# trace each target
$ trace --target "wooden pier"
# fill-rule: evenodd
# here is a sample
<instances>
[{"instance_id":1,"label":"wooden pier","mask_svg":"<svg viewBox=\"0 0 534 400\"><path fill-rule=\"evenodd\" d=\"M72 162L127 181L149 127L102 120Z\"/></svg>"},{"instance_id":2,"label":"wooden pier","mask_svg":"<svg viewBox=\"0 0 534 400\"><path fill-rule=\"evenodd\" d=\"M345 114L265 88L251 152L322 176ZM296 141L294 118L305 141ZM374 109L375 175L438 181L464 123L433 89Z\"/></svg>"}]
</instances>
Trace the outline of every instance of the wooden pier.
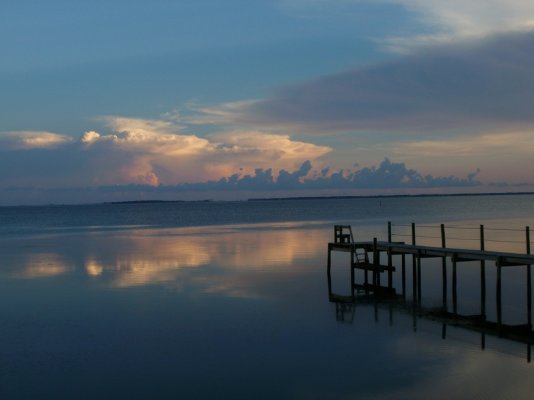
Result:
<instances>
[{"instance_id":1,"label":"wooden pier","mask_svg":"<svg viewBox=\"0 0 534 400\"><path fill-rule=\"evenodd\" d=\"M339 310L347 310L347 304L356 302L359 298L372 296L377 301L388 299L400 299L406 304L406 283L410 278L407 274L407 259L412 261L411 281L413 306L417 308L419 315L444 321L483 332L522 341L529 344L534 343L534 333L532 329L532 290L531 267L534 263L534 255L530 255L530 229L525 227L525 253L493 251L486 250L485 229L482 225L478 228L480 245L478 249L446 247L445 226L440 224L440 235L435 237L439 242L439 246L420 245L416 243L416 224L411 224L411 243L393 241L392 224L388 222L388 241L380 241L376 239L365 241L355 241L352 229L349 225L335 225L334 230L334 241L328 244L327 274L328 280L329 300L338 304L346 304ZM520 325L508 325L503 322L503 278L503 270L514 267L525 269L526 298L525 323ZM476 315L462 315L458 313L458 267L465 262L480 264L480 313ZM423 260L431 258L441 259L442 308L429 310L422 307L422 286ZM350 271L350 291L347 296L332 293L332 280L331 273L333 252L343 252L350 253L349 267ZM486 310L486 267L492 265L496 267L495 293L496 319L492 321L488 320ZM400 257L401 286L399 295L393 285L393 274L398 270L392 261L396 256ZM449 309L448 298L449 292L448 265L452 265L452 309ZM363 271L363 282L356 282L356 273L359 270ZM382 284L382 277L387 273L387 284ZM386 255L387 261L383 262L381 255Z\"/></svg>"}]
</instances>

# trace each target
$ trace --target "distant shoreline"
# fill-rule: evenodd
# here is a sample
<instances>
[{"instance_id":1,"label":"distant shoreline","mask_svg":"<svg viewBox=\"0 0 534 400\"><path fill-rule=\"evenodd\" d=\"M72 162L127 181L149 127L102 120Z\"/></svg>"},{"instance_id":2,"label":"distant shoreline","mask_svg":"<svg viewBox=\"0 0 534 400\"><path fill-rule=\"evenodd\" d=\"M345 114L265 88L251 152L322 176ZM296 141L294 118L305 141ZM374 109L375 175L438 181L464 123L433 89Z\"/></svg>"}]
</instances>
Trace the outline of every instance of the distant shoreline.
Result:
<instances>
[{"instance_id":1,"label":"distant shoreline","mask_svg":"<svg viewBox=\"0 0 534 400\"><path fill-rule=\"evenodd\" d=\"M401 194L379 195L344 195L322 196L305 196L283 197L252 198L247 200L248 201L282 200L310 200L333 199L371 198L401 198L424 197L454 197L489 196L503 196L526 195L534 195L534 192L490 192L486 193L461 193L439 194Z\"/></svg>"},{"instance_id":2,"label":"distant shoreline","mask_svg":"<svg viewBox=\"0 0 534 400\"><path fill-rule=\"evenodd\" d=\"M148 204L171 203L216 202L249 201L247 202L260 201L282 201L317 200L340 199L373 198L403 198L426 197L459 197L482 196L504 196L527 195L534 195L534 192L507 192L503 193L495 192L490 192L486 193L462 193L440 194L401 194L379 195L344 195L322 196L299 196L251 198L244 200L213 200L209 199L201 200L160 200L156 199L152 200L142 200L120 201L97 203L94 204Z\"/></svg>"},{"instance_id":3,"label":"distant shoreline","mask_svg":"<svg viewBox=\"0 0 534 400\"><path fill-rule=\"evenodd\" d=\"M398 194L376 195L344 195L322 196L298 196L276 197L251 198L240 200L215 200L211 199L189 200L163 200L159 199L143 200L132 200L105 202L85 203L74 203L70 204L60 203L54 203L30 205L8 205L0 206L0 208L25 207L69 206L85 206L108 205L131 205L154 204L191 203L217 203L240 202L277 201L293 201L316 200L349 199L364 199L413 198L448 197L469 197L492 196L506 196L529 195L534 195L534 192L499 192L477 193L461 193L439 194Z\"/></svg>"}]
</instances>

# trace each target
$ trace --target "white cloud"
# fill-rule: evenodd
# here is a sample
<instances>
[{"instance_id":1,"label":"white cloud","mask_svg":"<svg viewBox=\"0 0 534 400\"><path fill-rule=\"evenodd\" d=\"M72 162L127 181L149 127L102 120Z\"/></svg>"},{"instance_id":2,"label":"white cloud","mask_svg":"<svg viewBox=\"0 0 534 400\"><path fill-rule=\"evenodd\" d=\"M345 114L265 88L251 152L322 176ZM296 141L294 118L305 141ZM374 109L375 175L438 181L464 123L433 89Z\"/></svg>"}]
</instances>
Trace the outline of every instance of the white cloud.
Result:
<instances>
[{"instance_id":1,"label":"white cloud","mask_svg":"<svg viewBox=\"0 0 534 400\"><path fill-rule=\"evenodd\" d=\"M178 133L181 129L176 128L173 122L165 121L132 119L120 117L109 117L105 120L115 132L108 134L100 134L96 132L87 132L81 139L85 149L93 154L93 158L98 160L99 170L95 177L95 182L99 184L115 184L133 183L157 185L161 183L170 184L201 181L220 178L237 172L250 173L256 168L274 167L278 170L286 168L293 169L309 159L315 159L329 152L331 148L292 140L288 135L277 135L255 131L243 131L217 134L207 138L202 138L195 135Z\"/></svg>"},{"instance_id":2,"label":"white cloud","mask_svg":"<svg viewBox=\"0 0 534 400\"><path fill-rule=\"evenodd\" d=\"M457 35L465 36L490 34L490 33L534 28L534 2L522 0L449 0L445 1L435 0L385 0L388 2L400 4L420 15L423 20L432 26L436 26Z\"/></svg>"},{"instance_id":3,"label":"white cloud","mask_svg":"<svg viewBox=\"0 0 534 400\"><path fill-rule=\"evenodd\" d=\"M411 11L425 24L431 29L431 33L412 36L400 36L387 38L384 43L392 50L404 53L410 51L414 48L422 45L431 46L440 43L449 43L466 39L474 39L486 37L498 33L524 31L534 29L534 2L522 0L450 0L446 1L438 0L383 0L389 3L400 4Z\"/></svg>"},{"instance_id":4,"label":"white cloud","mask_svg":"<svg viewBox=\"0 0 534 400\"><path fill-rule=\"evenodd\" d=\"M418 34L408 35L401 31L396 37L378 38L389 50L402 53L408 53L421 46L431 46L441 43L452 43L467 39L473 39L485 37L498 33L530 30L534 28L534 2L523 0L384 0L280 0L279 4L286 10L295 14L303 16L312 15L316 17L325 16L342 11L346 13L350 11L357 12L364 6L389 4L402 7L411 13L422 25L425 31Z\"/></svg>"},{"instance_id":5,"label":"white cloud","mask_svg":"<svg viewBox=\"0 0 534 400\"><path fill-rule=\"evenodd\" d=\"M59 147L74 141L71 137L55 133L43 131L11 131L0 133L0 143L3 149L25 150L34 149L51 149Z\"/></svg>"},{"instance_id":6,"label":"white cloud","mask_svg":"<svg viewBox=\"0 0 534 400\"><path fill-rule=\"evenodd\" d=\"M92 146L113 146L116 150L135 151L146 154L172 155L179 156L189 156L214 149L214 145L207 140L194 135L175 133L180 131L171 121L147 120L133 118L115 117L106 117L107 125L115 132L108 134L102 134L92 131L86 132L81 139L82 143Z\"/></svg>"},{"instance_id":7,"label":"white cloud","mask_svg":"<svg viewBox=\"0 0 534 400\"><path fill-rule=\"evenodd\" d=\"M246 101L228 102L221 105L212 107L199 105L192 103L188 104L188 109L197 113L183 118L187 123L195 125L206 125L210 124L214 125L227 124L229 123L234 124L238 120L242 119L246 122L246 110L260 100L244 100Z\"/></svg>"},{"instance_id":8,"label":"white cloud","mask_svg":"<svg viewBox=\"0 0 534 400\"><path fill-rule=\"evenodd\" d=\"M332 150L328 147L292 140L289 136L248 130L220 133L207 138L183 132L179 122L172 120L150 120L120 117L105 117L105 121L112 132L104 133L89 130L76 141L69 137L47 132L27 132L5 133L0 138L4 143L4 157L0 161L6 168L0 172L0 177L5 185L48 185L47 179L61 180L71 186L75 181L77 186L140 184L155 186L161 184L172 185L188 182L200 182L219 179L237 173L253 173L256 168L273 168L275 174L282 169L290 170L297 169L305 160L314 160ZM38 148L50 149L46 154L15 155L11 150L28 150Z\"/></svg>"}]
</instances>

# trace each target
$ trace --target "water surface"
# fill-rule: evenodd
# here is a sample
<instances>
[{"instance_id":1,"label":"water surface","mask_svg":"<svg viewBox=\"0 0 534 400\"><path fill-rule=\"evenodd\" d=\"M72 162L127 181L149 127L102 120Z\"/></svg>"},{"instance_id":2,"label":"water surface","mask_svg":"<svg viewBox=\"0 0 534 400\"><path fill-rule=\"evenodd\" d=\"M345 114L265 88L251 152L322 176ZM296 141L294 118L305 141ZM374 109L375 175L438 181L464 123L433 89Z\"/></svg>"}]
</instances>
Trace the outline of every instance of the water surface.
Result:
<instances>
[{"instance_id":1,"label":"water surface","mask_svg":"<svg viewBox=\"0 0 534 400\"><path fill-rule=\"evenodd\" d=\"M205 398L349 399L356 398L390 399L445 398L523 399L532 398L534 366L527 362L527 345L488 336L482 351L480 334L449 326L444 340L441 324L383 304L359 303L340 318L336 305L328 301L326 274L326 243L332 239L334 222L352 223L358 238L386 237L386 221L391 220L399 239L409 232L409 222L420 223L420 240L433 241L440 223L462 228L486 225L489 248L524 251L524 227L534 222L534 196L447 197L443 198L351 199L206 203L18 207L0 208L0 393L5 399L112 398L144 399ZM505 313L506 322L524 322L524 273L512 270L506 272ZM478 268L465 268L459 271L461 306L466 313L478 309ZM440 267L429 262L424 270L424 302L440 304ZM334 262L334 288L345 294L349 286L345 254L336 255ZM476 247L477 229L447 229L451 242ZM488 315L494 313L493 298L488 297ZM488 268L488 288L492 286L494 273Z\"/></svg>"}]
</instances>

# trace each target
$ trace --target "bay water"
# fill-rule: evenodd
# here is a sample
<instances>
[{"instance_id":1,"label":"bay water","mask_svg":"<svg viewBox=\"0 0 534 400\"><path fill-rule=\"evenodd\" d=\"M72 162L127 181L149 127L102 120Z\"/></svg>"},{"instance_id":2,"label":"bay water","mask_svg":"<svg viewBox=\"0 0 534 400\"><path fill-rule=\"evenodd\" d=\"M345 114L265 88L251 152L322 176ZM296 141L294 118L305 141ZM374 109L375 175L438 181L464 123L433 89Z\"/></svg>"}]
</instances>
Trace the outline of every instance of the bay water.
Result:
<instances>
[{"instance_id":1,"label":"bay water","mask_svg":"<svg viewBox=\"0 0 534 400\"><path fill-rule=\"evenodd\" d=\"M327 243L333 240L333 224L350 224L357 240L387 239L387 221L392 221L394 240L410 241L412 221L417 225L418 243L440 246L440 223L446 226L448 246L478 248L480 225L484 225L487 250L525 252L525 226L534 226L534 195L495 195L487 196L398 197L198 202L105 204L0 208L0 398L5 399L215 399L446 399L528 399L534 394L534 366L528 362L528 345L487 335L482 350L480 334L449 325L445 339L442 324L384 304L360 301L346 310L329 301L326 274ZM525 268L513 267L504 272L503 311L505 323L518 324L526 322ZM479 309L479 269L467 263L459 269L460 312L474 315ZM441 304L441 262L424 261L423 276L423 301L428 307ZM333 289L344 296L350 289L347 254L336 254L333 259ZM488 319L495 317L495 269L488 265ZM394 275L394 287L400 291L399 268Z\"/></svg>"}]
</instances>

